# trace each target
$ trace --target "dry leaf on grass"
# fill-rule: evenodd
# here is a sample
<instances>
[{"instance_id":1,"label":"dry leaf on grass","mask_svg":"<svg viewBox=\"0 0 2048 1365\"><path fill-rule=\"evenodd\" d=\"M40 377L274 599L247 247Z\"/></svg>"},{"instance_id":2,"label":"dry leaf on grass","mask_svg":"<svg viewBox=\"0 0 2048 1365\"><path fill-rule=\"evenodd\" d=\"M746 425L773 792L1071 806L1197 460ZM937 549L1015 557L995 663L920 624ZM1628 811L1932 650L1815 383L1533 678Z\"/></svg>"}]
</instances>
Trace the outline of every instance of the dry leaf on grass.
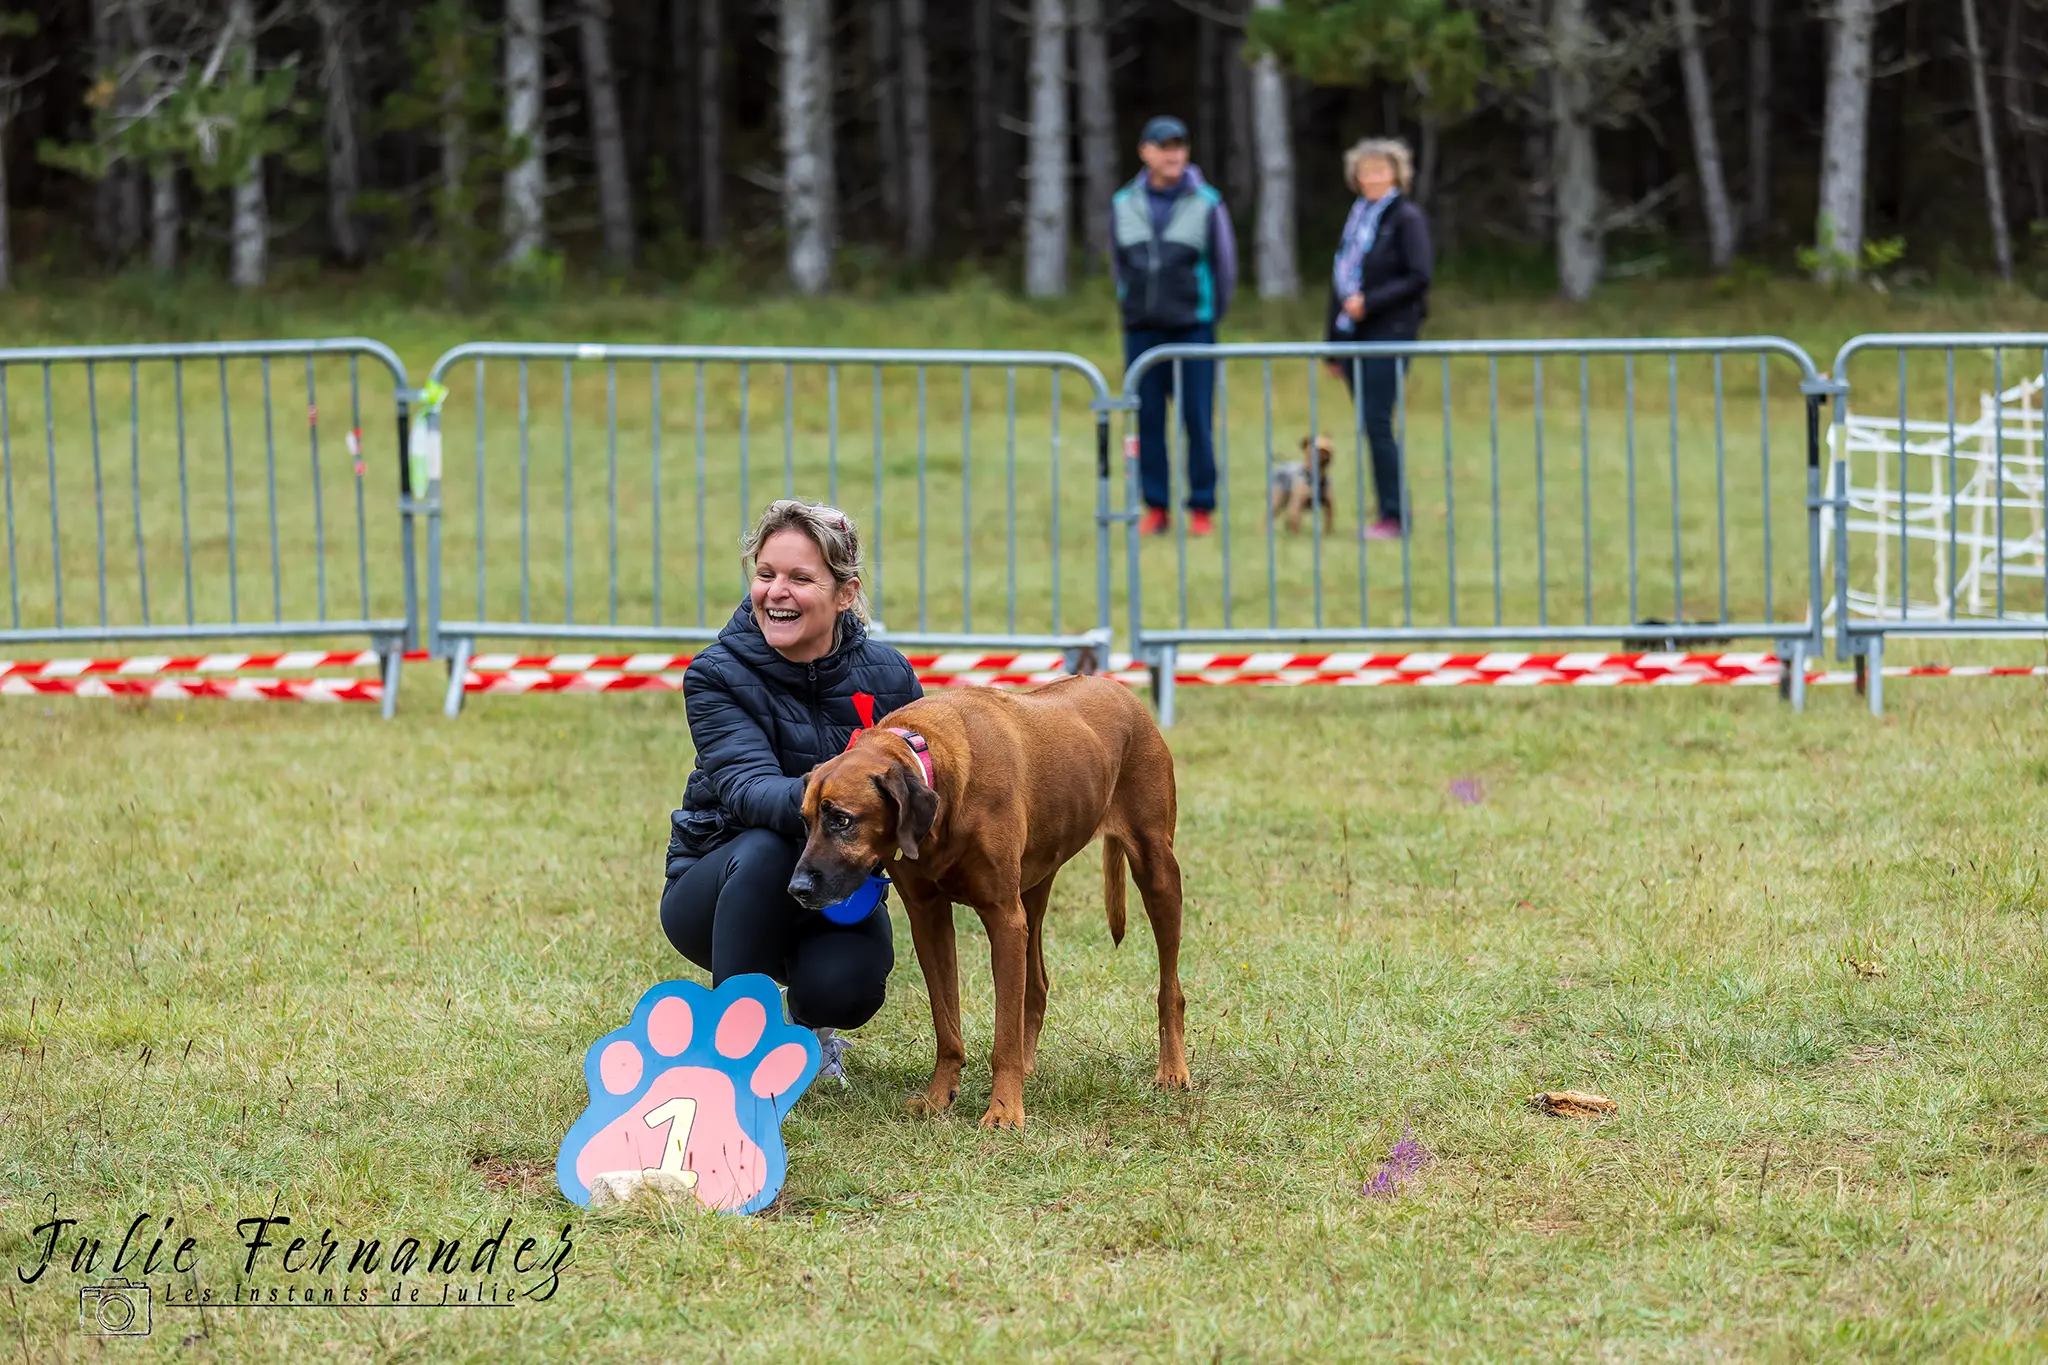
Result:
<instances>
[{"instance_id":1,"label":"dry leaf on grass","mask_svg":"<svg viewBox=\"0 0 2048 1365\"><path fill-rule=\"evenodd\" d=\"M1844 962L1852 968L1861 980L1886 976L1886 968L1883 964L1873 960L1860 960L1853 957L1844 956Z\"/></svg>"},{"instance_id":2,"label":"dry leaf on grass","mask_svg":"<svg viewBox=\"0 0 2048 1365\"><path fill-rule=\"evenodd\" d=\"M1592 1118L1614 1113L1619 1109L1617 1103L1609 1098L1587 1092L1566 1091L1538 1092L1529 1099L1530 1106L1542 1112L1559 1117Z\"/></svg>"}]
</instances>

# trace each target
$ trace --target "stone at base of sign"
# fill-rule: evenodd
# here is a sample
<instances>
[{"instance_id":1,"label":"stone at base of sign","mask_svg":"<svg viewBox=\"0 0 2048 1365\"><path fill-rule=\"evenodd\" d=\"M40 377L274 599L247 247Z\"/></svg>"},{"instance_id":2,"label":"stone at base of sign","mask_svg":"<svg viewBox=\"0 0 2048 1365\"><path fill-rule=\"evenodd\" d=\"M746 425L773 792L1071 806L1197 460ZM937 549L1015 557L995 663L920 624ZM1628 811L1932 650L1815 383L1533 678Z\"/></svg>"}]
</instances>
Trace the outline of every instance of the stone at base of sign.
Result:
<instances>
[{"instance_id":1,"label":"stone at base of sign","mask_svg":"<svg viewBox=\"0 0 2048 1365\"><path fill-rule=\"evenodd\" d=\"M584 1070L591 1103L563 1140L557 1162L557 1182L565 1197L588 1208L626 1202L644 1193L667 1199L689 1199L709 1210L752 1214L774 1201L787 1170L780 1123L816 1075L822 1058L812 1031L783 1022L780 991L769 977L752 973L729 979L713 991L691 982L665 982L644 993L627 1025L596 1040L587 1051Z\"/></svg>"},{"instance_id":2,"label":"stone at base of sign","mask_svg":"<svg viewBox=\"0 0 2048 1365\"><path fill-rule=\"evenodd\" d=\"M695 1182L657 1169L651 1170L611 1172L597 1175L589 1183L589 1207L596 1209L625 1205L644 1197L660 1202L694 1201Z\"/></svg>"}]
</instances>

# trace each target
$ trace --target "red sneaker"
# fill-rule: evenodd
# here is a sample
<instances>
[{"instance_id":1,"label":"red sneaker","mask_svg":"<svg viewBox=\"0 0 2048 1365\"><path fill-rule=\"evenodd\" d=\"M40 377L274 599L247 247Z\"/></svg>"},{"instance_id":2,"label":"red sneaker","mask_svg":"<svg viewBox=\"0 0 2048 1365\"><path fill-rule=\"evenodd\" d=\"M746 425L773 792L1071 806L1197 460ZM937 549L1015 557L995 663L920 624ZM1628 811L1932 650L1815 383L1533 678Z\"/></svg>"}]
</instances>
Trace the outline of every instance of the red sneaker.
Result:
<instances>
[{"instance_id":1,"label":"red sneaker","mask_svg":"<svg viewBox=\"0 0 2048 1365\"><path fill-rule=\"evenodd\" d=\"M1213 532L1213 516L1210 511L1203 509L1192 509L1189 514L1189 533L1195 536L1207 536Z\"/></svg>"},{"instance_id":2,"label":"red sneaker","mask_svg":"<svg viewBox=\"0 0 2048 1365\"><path fill-rule=\"evenodd\" d=\"M1166 509L1154 507L1146 510L1141 522L1141 532L1146 535L1165 535L1171 530L1171 517Z\"/></svg>"}]
</instances>

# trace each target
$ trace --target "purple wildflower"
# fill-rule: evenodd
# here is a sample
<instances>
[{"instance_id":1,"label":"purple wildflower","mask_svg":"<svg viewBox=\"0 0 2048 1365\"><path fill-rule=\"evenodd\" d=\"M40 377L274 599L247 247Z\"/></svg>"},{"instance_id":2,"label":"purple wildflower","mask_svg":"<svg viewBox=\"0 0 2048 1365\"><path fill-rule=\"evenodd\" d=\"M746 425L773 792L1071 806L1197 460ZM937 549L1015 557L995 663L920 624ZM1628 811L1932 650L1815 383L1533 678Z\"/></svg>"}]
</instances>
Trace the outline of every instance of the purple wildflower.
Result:
<instances>
[{"instance_id":1,"label":"purple wildflower","mask_svg":"<svg viewBox=\"0 0 2048 1365\"><path fill-rule=\"evenodd\" d=\"M1370 1197L1392 1197L1434 1159L1433 1154L1413 1136L1412 1129L1404 1129L1404 1136L1392 1149L1373 1177L1364 1184L1364 1193Z\"/></svg>"},{"instance_id":2,"label":"purple wildflower","mask_svg":"<svg viewBox=\"0 0 2048 1365\"><path fill-rule=\"evenodd\" d=\"M1449 793L1459 804L1470 805L1480 804L1484 799L1484 790L1478 779L1461 778L1452 781L1449 785Z\"/></svg>"}]
</instances>

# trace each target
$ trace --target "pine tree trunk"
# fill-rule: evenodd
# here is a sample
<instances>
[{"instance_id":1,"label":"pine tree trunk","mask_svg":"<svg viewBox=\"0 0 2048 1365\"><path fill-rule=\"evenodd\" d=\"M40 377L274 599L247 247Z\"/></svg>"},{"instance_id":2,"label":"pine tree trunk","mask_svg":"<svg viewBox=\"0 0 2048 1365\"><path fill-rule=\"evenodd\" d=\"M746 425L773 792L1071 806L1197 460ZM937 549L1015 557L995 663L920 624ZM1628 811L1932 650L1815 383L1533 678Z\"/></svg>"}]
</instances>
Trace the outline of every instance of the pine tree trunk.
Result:
<instances>
[{"instance_id":1,"label":"pine tree trunk","mask_svg":"<svg viewBox=\"0 0 2048 1365\"><path fill-rule=\"evenodd\" d=\"M346 27L348 15L342 0L316 0L313 7L321 34L321 74L327 178L329 234L336 258L352 266L363 258L363 243L353 207L361 186L352 38Z\"/></svg>"},{"instance_id":2,"label":"pine tree trunk","mask_svg":"<svg viewBox=\"0 0 2048 1365\"><path fill-rule=\"evenodd\" d=\"M15 96L11 83L11 73L0 72L0 291L11 290L13 286L11 236L11 215L9 201L6 152Z\"/></svg>"},{"instance_id":3,"label":"pine tree trunk","mask_svg":"<svg viewBox=\"0 0 2048 1365\"><path fill-rule=\"evenodd\" d=\"M93 236L97 245L108 257L118 260L124 252L123 200L125 191L132 182L129 163L117 160L95 184ZM92 62L95 78L101 73L112 74L124 64L119 19L120 0L92 0L90 20L93 40Z\"/></svg>"},{"instance_id":4,"label":"pine tree trunk","mask_svg":"<svg viewBox=\"0 0 2048 1365\"><path fill-rule=\"evenodd\" d=\"M525 265L544 248L545 167L542 122L542 0L506 0L504 31L504 81L506 152L507 163L504 178L503 231L506 264L515 267Z\"/></svg>"},{"instance_id":5,"label":"pine tree trunk","mask_svg":"<svg viewBox=\"0 0 2048 1365\"><path fill-rule=\"evenodd\" d=\"M140 247L144 234L144 169L134 161L124 160L114 167L116 250L124 261ZM134 58L140 45L135 40L138 30L134 22L123 25L119 14L109 16L110 36L118 49L115 55L126 78L121 81L116 93L116 104L125 122L139 116L142 93L136 78ZM127 0L126 9L135 10L141 8L141 0Z\"/></svg>"},{"instance_id":6,"label":"pine tree trunk","mask_svg":"<svg viewBox=\"0 0 2048 1365\"><path fill-rule=\"evenodd\" d=\"M1420 133L1414 178L1414 194L1417 201L1434 215L1436 208L1434 189L1440 172L1440 131L1438 119L1425 112L1419 120Z\"/></svg>"},{"instance_id":7,"label":"pine tree trunk","mask_svg":"<svg viewBox=\"0 0 2048 1365\"><path fill-rule=\"evenodd\" d=\"M1082 172L1082 209L1087 259L1090 270L1106 265L1110 252L1110 202L1116 187L1115 117L1109 65L1108 34L1104 14L1104 0L1075 0L1074 8L1077 111Z\"/></svg>"},{"instance_id":8,"label":"pine tree trunk","mask_svg":"<svg viewBox=\"0 0 2048 1365\"><path fill-rule=\"evenodd\" d=\"M930 255L934 241L934 163L930 112L929 73L924 0L899 0L901 51L900 65L904 145L904 238L906 254L912 261L922 261Z\"/></svg>"},{"instance_id":9,"label":"pine tree trunk","mask_svg":"<svg viewBox=\"0 0 2048 1365\"><path fill-rule=\"evenodd\" d=\"M252 154L232 190L230 282L243 289L261 288L267 277L268 224L262 158ZM253 75L255 59L255 24L253 0L230 0L228 11L235 57L244 72Z\"/></svg>"},{"instance_id":10,"label":"pine tree trunk","mask_svg":"<svg viewBox=\"0 0 2048 1365\"><path fill-rule=\"evenodd\" d=\"M1217 24L1205 13L1197 13L1192 17L1196 30L1195 38L1196 98L1191 130L1193 138L1191 161L1207 160L1212 168L1219 169L1223 147L1218 135L1217 119L1222 102L1217 86ZM1212 183L1216 183L1220 177L1210 176Z\"/></svg>"},{"instance_id":11,"label":"pine tree trunk","mask_svg":"<svg viewBox=\"0 0 2048 1365\"><path fill-rule=\"evenodd\" d=\"M172 275L178 269L181 231L181 218L177 170L174 164L166 163L150 167L150 227L152 268L161 275Z\"/></svg>"},{"instance_id":12,"label":"pine tree trunk","mask_svg":"<svg viewBox=\"0 0 2048 1365\"><path fill-rule=\"evenodd\" d=\"M884 218L892 236L900 231L903 221L903 180L902 121L898 104L898 80L896 70L894 0L869 0L867 16L870 42L871 86L880 176L880 195Z\"/></svg>"},{"instance_id":13,"label":"pine tree trunk","mask_svg":"<svg viewBox=\"0 0 2048 1365\"><path fill-rule=\"evenodd\" d=\"M1816 235L1817 257L1815 277L1825 283L1857 279L1860 272L1864 230L1864 211L1874 0L1836 0L1825 102L1823 152Z\"/></svg>"},{"instance_id":14,"label":"pine tree trunk","mask_svg":"<svg viewBox=\"0 0 2048 1365\"><path fill-rule=\"evenodd\" d=\"M607 261L613 270L630 269L634 259L635 237L630 181L610 39L610 0L578 0L578 26L585 73L598 183L600 215Z\"/></svg>"},{"instance_id":15,"label":"pine tree trunk","mask_svg":"<svg viewBox=\"0 0 2048 1365\"><path fill-rule=\"evenodd\" d=\"M1301 290L1296 255L1293 152L1287 83L1276 58L1270 52L1258 58L1252 73L1253 132L1258 169L1256 245L1257 284L1261 298L1295 298ZM1280 9L1281 0L1253 0L1254 9Z\"/></svg>"},{"instance_id":16,"label":"pine tree trunk","mask_svg":"<svg viewBox=\"0 0 2048 1365\"><path fill-rule=\"evenodd\" d=\"M2004 198L2002 170L1989 96L1983 49L1976 10L1976 0L1961 0L1965 30L1966 50L1970 66L1972 97L1985 181L1986 199L1996 262L2002 280L2010 281L2013 273L2013 251Z\"/></svg>"},{"instance_id":17,"label":"pine tree trunk","mask_svg":"<svg viewBox=\"0 0 2048 1365\"><path fill-rule=\"evenodd\" d=\"M996 197L997 135L997 103L995 73L994 32L995 10L994 0L971 0L971 122L974 145L969 157L972 166L974 197L973 216L977 229L986 235L1000 210Z\"/></svg>"},{"instance_id":18,"label":"pine tree trunk","mask_svg":"<svg viewBox=\"0 0 2048 1365\"><path fill-rule=\"evenodd\" d=\"M722 0L697 0L699 65L697 89L698 189L702 241L709 247L723 244L725 227L723 83L723 21Z\"/></svg>"},{"instance_id":19,"label":"pine tree trunk","mask_svg":"<svg viewBox=\"0 0 2048 1365\"><path fill-rule=\"evenodd\" d=\"M1748 57L1747 106L1747 196L1745 206L1746 225L1752 234L1762 232L1768 224L1770 212L1770 158L1772 135L1772 0L1751 0Z\"/></svg>"},{"instance_id":20,"label":"pine tree trunk","mask_svg":"<svg viewBox=\"0 0 2048 1365\"><path fill-rule=\"evenodd\" d=\"M467 107L471 68L468 17L461 0L450 0L437 17L435 38L439 85L440 179L437 214L440 243L444 259L444 286L457 294L467 288L472 245L468 178L471 134Z\"/></svg>"},{"instance_id":21,"label":"pine tree trunk","mask_svg":"<svg viewBox=\"0 0 2048 1365\"><path fill-rule=\"evenodd\" d=\"M1253 151L1250 80L1250 68L1245 59L1243 30L1234 28L1229 34L1223 52L1223 86L1227 109L1227 162L1224 180L1226 195L1236 213L1248 212L1256 202L1256 161Z\"/></svg>"},{"instance_id":22,"label":"pine tree trunk","mask_svg":"<svg viewBox=\"0 0 2048 1365\"><path fill-rule=\"evenodd\" d=\"M168 276L177 270L181 227L176 164L167 158L148 167L149 193L148 209L151 263L153 271ZM138 49L153 47L148 0L135 0L127 9L133 42Z\"/></svg>"},{"instance_id":23,"label":"pine tree trunk","mask_svg":"<svg viewBox=\"0 0 2048 1365\"><path fill-rule=\"evenodd\" d=\"M2006 54L2003 70L2007 117L2017 139L2021 162L2028 180L2035 219L2048 218L2048 184L2044 184L2036 145L2031 82L2022 83L2022 66L2019 55L2023 50L2023 19L2030 11L2028 0L2010 0L2004 49Z\"/></svg>"},{"instance_id":24,"label":"pine tree trunk","mask_svg":"<svg viewBox=\"0 0 2048 1365\"><path fill-rule=\"evenodd\" d=\"M816 295L829 289L832 262L833 170L830 157L829 22L827 0L780 0L782 150L784 155L783 200L790 281L797 292Z\"/></svg>"},{"instance_id":25,"label":"pine tree trunk","mask_svg":"<svg viewBox=\"0 0 2048 1365\"><path fill-rule=\"evenodd\" d=\"M1555 244L1560 290L1565 299L1576 303L1589 298L1604 273L1604 243L1599 217L1599 183L1587 65L1589 60L1586 9L1587 0L1555 0L1550 44L1557 61L1551 73L1552 149L1552 178L1555 214Z\"/></svg>"},{"instance_id":26,"label":"pine tree trunk","mask_svg":"<svg viewBox=\"0 0 2048 1365\"><path fill-rule=\"evenodd\" d=\"M1070 229L1065 0L1032 0L1031 111L1028 200L1025 240L1025 293L1033 298L1056 297L1066 294Z\"/></svg>"},{"instance_id":27,"label":"pine tree trunk","mask_svg":"<svg viewBox=\"0 0 2048 1365\"><path fill-rule=\"evenodd\" d=\"M1526 186L1522 198L1524 234L1533 242L1555 235L1555 185L1549 112L1554 101L1556 81L1550 71L1538 71L1532 79L1532 95L1545 112L1540 116L1531 114L1523 131L1522 159Z\"/></svg>"},{"instance_id":28,"label":"pine tree trunk","mask_svg":"<svg viewBox=\"0 0 2048 1365\"><path fill-rule=\"evenodd\" d=\"M1674 0L1678 23L1683 82L1691 125L1701 195L1708 228L1710 262L1716 274L1725 271L1733 260L1735 240L1734 215L1728 195L1714 119L1712 90L1703 53L1696 0Z\"/></svg>"},{"instance_id":29,"label":"pine tree trunk","mask_svg":"<svg viewBox=\"0 0 2048 1365\"><path fill-rule=\"evenodd\" d=\"M693 164L696 152L694 129L694 104L691 97L696 65L690 30L690 0L670 0L667 6L669 45L668 82L666 109L669 119L669 161L684 233L695 231L698 222Z\"/></svg>"}]
</instances>

